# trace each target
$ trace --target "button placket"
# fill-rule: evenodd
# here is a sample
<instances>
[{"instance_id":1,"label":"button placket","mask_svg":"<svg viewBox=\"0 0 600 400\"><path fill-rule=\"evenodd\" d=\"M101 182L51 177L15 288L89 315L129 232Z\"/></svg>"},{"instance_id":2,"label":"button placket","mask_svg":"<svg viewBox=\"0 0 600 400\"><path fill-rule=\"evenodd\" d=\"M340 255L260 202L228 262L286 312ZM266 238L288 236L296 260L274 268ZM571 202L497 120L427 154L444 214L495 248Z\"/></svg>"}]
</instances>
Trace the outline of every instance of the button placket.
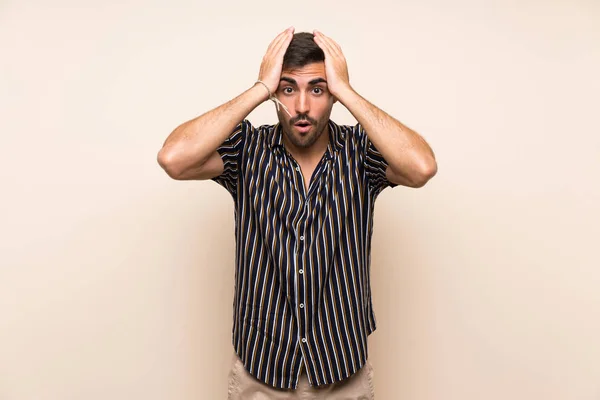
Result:
<instances>
[{"instance_id":1,"label":"button placket","mask_svg":"<svg viewBox=\"0 0 600 400\"><path fill-rule=\"evenodd\" d=\"M304 263L305 259L304 255L306 247L305 245L307 240L304 233L307 209L302 203L300 209L301 214L298 219L296 227L297 247L296 253L295 251L297 271L298 272L297 279L296 312L298 323L298 332L302 343L307 343L307 340L304 336L307 327L306 318L306 304L305 300L306 288L306 281L304 271Z\"/></svg>"}]
</instances>

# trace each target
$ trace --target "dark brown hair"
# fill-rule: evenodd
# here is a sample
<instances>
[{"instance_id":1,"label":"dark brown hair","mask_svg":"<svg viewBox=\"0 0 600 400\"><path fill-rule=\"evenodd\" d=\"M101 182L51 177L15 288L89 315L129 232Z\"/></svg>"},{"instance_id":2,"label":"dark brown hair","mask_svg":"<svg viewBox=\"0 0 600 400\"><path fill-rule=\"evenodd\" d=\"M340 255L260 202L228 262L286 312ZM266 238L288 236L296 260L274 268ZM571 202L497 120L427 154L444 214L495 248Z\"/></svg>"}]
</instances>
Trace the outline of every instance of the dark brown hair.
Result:
<instances>
[{"instance_id":1,"label":"dark brown hair","mask_svg":"<svg viewBox=\"0 0 600 400\"><path fill-rule=\"evenodd\" d=\"M284 56L283 67L285 69L299 68L312 63L323 62L325 58L324 53L320 47L314 42L314 35L311 33L305 32L295 33Z\"/></svg>"}]
</instances>

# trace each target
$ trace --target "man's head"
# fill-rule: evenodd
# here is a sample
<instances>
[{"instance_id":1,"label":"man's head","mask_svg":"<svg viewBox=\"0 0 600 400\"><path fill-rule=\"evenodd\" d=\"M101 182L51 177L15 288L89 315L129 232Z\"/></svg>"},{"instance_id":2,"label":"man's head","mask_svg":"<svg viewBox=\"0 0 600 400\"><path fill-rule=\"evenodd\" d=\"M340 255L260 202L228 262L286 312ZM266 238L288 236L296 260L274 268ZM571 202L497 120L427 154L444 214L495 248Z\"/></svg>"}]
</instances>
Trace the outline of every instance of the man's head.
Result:
<instances>
[{"instance_id":1,"label":"man's head","mask_svg":"<svg viewBox=\"0 0 600 400\"><path fill-rule=\"evenodd\" d=\"M276 96L288 109L292 116L291 118L282 108L277 114L287 140L299 149L306 149L313 145L327 129L331 112L335 99L328 90L327 86L323 51L314 41L314 34L303 32L295 34L284 56L281 78Z\"/></svg>"}]
</instances>

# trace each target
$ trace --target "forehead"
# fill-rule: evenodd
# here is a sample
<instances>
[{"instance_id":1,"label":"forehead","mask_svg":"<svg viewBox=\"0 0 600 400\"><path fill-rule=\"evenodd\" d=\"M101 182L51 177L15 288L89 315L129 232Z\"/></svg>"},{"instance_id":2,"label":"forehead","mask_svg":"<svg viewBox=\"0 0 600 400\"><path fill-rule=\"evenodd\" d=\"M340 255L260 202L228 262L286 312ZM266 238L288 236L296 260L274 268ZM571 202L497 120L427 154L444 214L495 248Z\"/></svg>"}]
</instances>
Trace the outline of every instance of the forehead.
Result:
<instances>
[{"instance_id":1,"label":"forehead","mask_svg":"<svg viewBox=\"0 0 600 400\"><path fill-rule=\"evenodd\" d=\"M303 82L307 82L316 78L326 78L325 71L325 66L323 62L319 62L317 63L313 63L300 67L285 69L282 72L281 77L288 77L296 80L298 83Z\"/></svg>"}]
</instances>

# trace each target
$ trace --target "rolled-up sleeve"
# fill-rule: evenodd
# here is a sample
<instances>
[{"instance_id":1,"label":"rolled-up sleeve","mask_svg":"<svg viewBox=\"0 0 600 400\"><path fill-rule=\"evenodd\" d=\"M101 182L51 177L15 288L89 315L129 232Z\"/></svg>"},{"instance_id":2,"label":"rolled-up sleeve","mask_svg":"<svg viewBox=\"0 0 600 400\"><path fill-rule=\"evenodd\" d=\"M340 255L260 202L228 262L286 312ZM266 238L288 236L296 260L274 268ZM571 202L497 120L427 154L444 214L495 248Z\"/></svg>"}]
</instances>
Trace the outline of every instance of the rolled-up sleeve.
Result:
<instances>
[{"instance_id":1,"label":"rolled-up sleeve","mask_svg":"<svg viewBox=\"0 0 600 400\"><path fill-rule=\"evenodd\" d=\"M244 146L246 142L246 137L254 129L249 121L244 120L236 126L232 133L217 149L217 151L221 157L224 167L223 172L218 176L211 179L225 188L235 198L237 194L237 190L239 181L240 169Z\"/></svg>"},{"instance_id":2,"label":"rolled-up sleeve","mask_svg":"<svg viewBox=\"0 0 600 400\"><path fill-rule=\"evenodd\" d=\"M357 138L358 138L359 148L362 153L364 166L369 186L369 188L375 196L387 187L394 187L398 185L388 180L386 173L388 164L382 155L368 137L367 133L361 125L358 124L354 126L354 132Z\"/></svg>"}]
</instances>

